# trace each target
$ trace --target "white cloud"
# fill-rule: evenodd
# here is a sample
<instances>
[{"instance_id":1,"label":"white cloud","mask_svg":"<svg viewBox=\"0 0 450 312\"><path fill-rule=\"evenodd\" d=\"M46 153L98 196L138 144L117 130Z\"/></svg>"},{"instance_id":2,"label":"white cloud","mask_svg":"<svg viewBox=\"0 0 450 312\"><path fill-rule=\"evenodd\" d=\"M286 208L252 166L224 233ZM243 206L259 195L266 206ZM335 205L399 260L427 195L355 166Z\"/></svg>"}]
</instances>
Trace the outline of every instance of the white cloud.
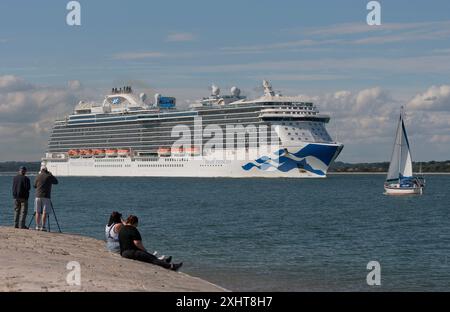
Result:
<instances>
[{"instance_id":1,"label":"white cloud","mask_svg":"<svg viewBox=\"0 0 450 312\"><path fill-rule=\"evenodd\" d=\"M427 148L422 147L422 153L430 157L429 154L434 155L438 152L445 156L440 156L440 159L448 159L450 154L450 126L450 85L442 85L440 86L431 86L425 91L414 96L406 105L406 110L413 126L411 128L419 139L422 145L427 145Z\"/></svg>"},{"instance_id":2,"label":"white cloud","mask_svg":"<svg viewBox=\"0 0 450 312\"><path fill-rule=\"evenodd\" d=\"M436 143L450 143L450 135L445 135L446 134L442 135L433 135L431 138L431 142Z\"/></svg>"},{"instance_id":3,"label":"white cloud","mask_svg":"<svg viewBox=\"0 0 450 312\"><path fill-rule=\"evenodd\" d=\"M394 99L390 93L378 87L374 87L354 92L344 90L316 96L299 95L303 100L315 102L320 110L331 115L333 124L338 123L340 138L346 143L350 142L353 144L384 141L393 135L388 131L393 127L393 123L396 118L396 112L401 105Z\"/></svg>"},{"instance_id":4,"label":"white cloud","mask_svg":"<svg viewBox=\"0 0 450 312\"><path fill-rule=\"evenodd\" d=\"M54 118L56 113L62 113L67 111L70 103L74 106L75 97L69 90L47 89L36 88L31 90L4 93L0 94L0 121L4 121L33 122L47 117Z\"/></svg>"},{"instance_id":5,"label":"white cloud","mask_svg":"<svg viewBox=\"0 0 450 312\"><path fill-rule=\"evenodd\" d=\"M0 76L0 92L5 92L22 91L27 90L32 88L31 84L28 83L23 79L19 77L11 75L3 75L5 76Z\"/></svg>"},{"instance_id":6,"label":"white cloud","mask_svg":"<svg viewBox=\"0 0 450 312\"><path fill-rule=\"evenodd\" d=\"M196 37L193 33L183 32L175 32L169 34L166 39L167 42L185 42L194 41Z\"/></svg>"},{"instance_id":7,"label":"white cloud","mask_svg":"<svg viewBox=\"0 0 450 312\"><path fill-rule=\"evenodd\" d=\"M78 90L82 88L82 85L80 81L78 80L70 80L69 82L68 80L68 85L69 89L74 90Z\"/></svg>"},{"instance_id":8,"label":"white cloud","mask_svg":"<svg viewBox=\"0 0 450 312\"><path fill-rule=\"evenodd\" d=\"M450 105L449 86L444 85L439 87L433 86L426 91L413 96L411 101L407 103L398 99L386 90L378 87L370 88L357 91L350 91L346 90L312 96L300 95L303 100L315 102L322 112L330 114L332 118L328 128L333 136L339 135L338 139L346 145L340 159L346 161L358 162L371 161L388 161L391 153L394 133L401 106L406 106L406 124L412 147L414 160L443 160L447 159L450 152Z\"/></svg>"},{"instance_id":9,"label":"white cloud","mask_svg":"<svg viewBox=\"0 0 450 312\"><path fill-rule=\"evenodd\" d=\"M427 110L446 111L450 111L450 85L442 85L440 86L433 86L423 93L417 95L408 103L408 107L417 110Z\"/></svg>"},{"instance_id":10,"label":"white cloud","mask_svg":"<svg viewBox=\"0 0 450 312\"><path fill-rule=\"evenodd\" d=\"M98 91L81 88L81 83L78 81L71 81L66 88L46 87L31 84L20 77L7 75L9 76L0 76L0 145L9 147L6 149L2 149L0 153L0 161L11 160L38 160L43 154L47 147L47 142L50 131L56 117L60 117L72 111L76 103L81 99L91 99L98 96Z\"/></svg>"}]
</instances>

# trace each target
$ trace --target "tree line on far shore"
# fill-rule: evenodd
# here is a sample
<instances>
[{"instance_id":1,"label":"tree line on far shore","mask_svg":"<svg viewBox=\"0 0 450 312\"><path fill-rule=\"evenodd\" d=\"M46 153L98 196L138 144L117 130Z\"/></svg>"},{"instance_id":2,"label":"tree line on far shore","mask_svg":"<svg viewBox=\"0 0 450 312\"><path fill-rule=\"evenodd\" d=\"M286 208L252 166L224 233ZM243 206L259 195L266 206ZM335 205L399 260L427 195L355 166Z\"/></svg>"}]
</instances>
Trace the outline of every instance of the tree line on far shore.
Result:
<instances>
[{"instance_id":1,"label":"tree line on far shore","mask_svg":"<svg viewBox=\"0 0 450 312\"><path fill-rule=\"evenodd\" d=\"M21 162L9 161L7 162L0 162L0 172L18 172L21 166L25 166L27 169L28 173L37 173L40 169L41 162Z\"/></svg>"},{"instance_id":2,"label":"tree line on far shore","mask_svg":"<svg viewBox=\"0 0 450 312\"><path fill-rule=\"evenodd\" d=\"M361 172L382 173L387 172L389 167L389 162L367 163L346 163L338 161L332 164L328 172ZM421 171L425 173L441 172L450 173L450 160L445 161L439 161L417 162L413 162L413 172L417 173Z\"/></svg>"},{"instance_id":3,"label":"tree line on far shore","mask_svg":"<svg viewBox=\"0 0 450 312\"><path fill-rule=\"evenodd\" d=\"M328 172L371 172L378 173L387 172L389 166L389 162L369 163L346 163L338 161L332 164ZM450 160L445 161L413 162L413 172L419 172L421 167L422 172L426 173L429 172L450 172ZM0 162L0 172L14 172L18 171L19 167L23 166L27 167L29 173L39 172L40 166L40 162L16 162L10 161L8 162Z\"/></svg>"}]
</instances>

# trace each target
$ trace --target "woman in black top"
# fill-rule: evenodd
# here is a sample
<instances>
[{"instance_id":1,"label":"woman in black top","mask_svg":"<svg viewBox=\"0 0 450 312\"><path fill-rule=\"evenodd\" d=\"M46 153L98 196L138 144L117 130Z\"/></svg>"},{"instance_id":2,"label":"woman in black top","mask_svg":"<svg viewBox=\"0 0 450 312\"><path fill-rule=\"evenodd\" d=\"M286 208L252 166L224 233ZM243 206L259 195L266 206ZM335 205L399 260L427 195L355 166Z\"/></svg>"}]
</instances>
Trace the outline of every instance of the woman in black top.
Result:
<instances>
[{"instance_id":1,"label":"woman in black top","mask_svg":"<svg viewBox=\"0 0 450 312\"><path fill-rule=\"evenodd\" d=\"M170 269L176 271L182 266L182 263L169 263L165 261L159 259L151 253L148 253L142 243L142 239L140 234L136 227L137 227L138 223L138 219L136 216L130 215L127 219L124 226L121 227L119 234L119 238L120 250L121 256L130 259L136 260L153 264L161 266L167 269Z\"/></svg>"}]
</instances>

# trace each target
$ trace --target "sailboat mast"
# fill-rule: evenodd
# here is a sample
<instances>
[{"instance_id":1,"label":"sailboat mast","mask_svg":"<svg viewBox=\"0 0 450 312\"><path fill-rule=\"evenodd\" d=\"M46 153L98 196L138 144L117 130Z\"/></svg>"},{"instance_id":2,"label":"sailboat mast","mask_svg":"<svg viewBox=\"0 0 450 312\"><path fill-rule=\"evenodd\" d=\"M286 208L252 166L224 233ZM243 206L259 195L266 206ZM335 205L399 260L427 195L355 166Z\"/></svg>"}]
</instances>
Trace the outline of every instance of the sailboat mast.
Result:
<instances>
[{"instance_id":1,"label":"sailboat mast","mask_svg":"<svg viewBox=\"0 0 450 312\"><path fill-rule=\"evenodd\" d=\"M398 159L398 171L399 169L398 176L398 182L400 185L401 181L401 176L400 178L401 171L401 167L402 149L402 144L403 144L402 140L402 136L400 136L400 143L399 141L400 146L400 148L399 146L400 151ZM400 114L399 127L402 126L403 126L403 106L401 106Z\"/></svg>"}]
</instances>

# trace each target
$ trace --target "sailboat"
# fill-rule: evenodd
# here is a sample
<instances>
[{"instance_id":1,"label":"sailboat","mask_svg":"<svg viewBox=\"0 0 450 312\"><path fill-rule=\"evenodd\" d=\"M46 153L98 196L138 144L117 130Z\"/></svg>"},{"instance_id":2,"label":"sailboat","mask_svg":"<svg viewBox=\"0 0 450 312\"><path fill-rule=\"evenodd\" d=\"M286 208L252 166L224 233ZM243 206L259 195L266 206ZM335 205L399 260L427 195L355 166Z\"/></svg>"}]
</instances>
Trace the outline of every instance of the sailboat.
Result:
<instances>
[{"instance_id":1,"label":"sailboat","mask_svg":"<svg viewBox=\"0 0 450 312\"><path fill-rule=\"evenodd\" d=\"M402 105L399 120L391 159L388 174L384 186L386 196L387 195L401 195L422 194L425 184L425 180L422 178L413 176L412 165L412 160L409 143L404 122L403 111L403 107Z\"/></svg>"}]
</instances>

